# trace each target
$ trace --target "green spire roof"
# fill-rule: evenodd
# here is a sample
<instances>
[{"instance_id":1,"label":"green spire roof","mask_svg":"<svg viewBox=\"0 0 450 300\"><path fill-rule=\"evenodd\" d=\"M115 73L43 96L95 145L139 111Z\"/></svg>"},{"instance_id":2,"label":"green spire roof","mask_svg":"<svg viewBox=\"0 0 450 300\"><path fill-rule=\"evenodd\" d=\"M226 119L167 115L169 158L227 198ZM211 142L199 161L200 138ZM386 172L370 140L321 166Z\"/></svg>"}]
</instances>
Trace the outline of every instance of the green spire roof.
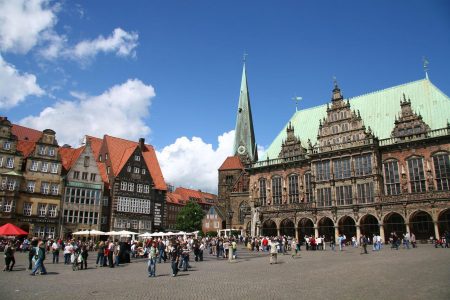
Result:
<instances>
[{"instance_id":1,"label":"green spire roof","mask_svg":"<svg viewBox=\"0 0 450 300\"><path fill-rule=\"evenodd\" d=\"M417 113L422 115L424 121L429 125L431 130L447 127L447 122L450 118L450 98L441 91L427 79L420 80L396 86L382 90L354 97L349 99L352 110L359 110L363 121L366 127L370 126L375 136L380 139L389 138L394 127L394 121L401 111L400 102L404 93L411 101L411 107ZM319 120L327 116L326 112L327 104L297 111L285 125L269 147L262 159L272 158L277 158L281 149L282 140L286 138L286 128L291 121L297 136L299 136L304 147L307 145L307 140L310 139L313 145L316 143L319 124Z\"/></svg>"},{"instance_id":2,"label":"green spire roof","mask_svg":"<svg viewBox=\"0 0 450 300\"><path fill-rule=\"evenodd\" d=\"M234 155L247 155L251 161L257 161L257 155L253 125L251 109L250 103L250 99L246 75L245 63L244 63L241 83L239 100L236 123L235 132L235 138L233 152L234 150Z\"/></svg>"}]
</instances>

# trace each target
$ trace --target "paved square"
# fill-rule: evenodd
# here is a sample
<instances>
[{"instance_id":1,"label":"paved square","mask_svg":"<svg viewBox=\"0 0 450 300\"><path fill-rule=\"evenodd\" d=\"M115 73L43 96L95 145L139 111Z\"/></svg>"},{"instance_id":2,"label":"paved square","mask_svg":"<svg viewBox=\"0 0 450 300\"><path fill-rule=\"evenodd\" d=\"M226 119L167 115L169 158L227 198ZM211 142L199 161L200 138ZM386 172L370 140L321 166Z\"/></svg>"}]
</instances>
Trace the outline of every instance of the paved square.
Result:
<instances>
[{"instance_id":1,"label":"paved square","mask_svg":"<svg viewBox=\"0 0 450 300\"><path fill-rule=\"evenodd\" d=\"M90 253L88 270L72 271L70 266L50 264L51 254L46 259L48 275L32 277L25 268L26 254L16 253L17 264L14 272L0 272L0 294L2 299L156 299L315 299L450 299L450 249L436 249L430 245L420 245L417 249L395 251L385 248L379 252L369 251L369 255L360 255L360 249L347 248L344 252L320 251L302 251L299 258L292 259L290 255L279 256L279 265L269 265L268 253L249 253L244 248L238 251L239 259L233 263L214 258L206 254L204 262L191 262L192 268L187 272L180 272L176 278L170 277L170 263L157 264L157 278L147 278L146 260L135 260L131 263L117 268L94 268L95 253Z\"/></svg>"}]
</instances>

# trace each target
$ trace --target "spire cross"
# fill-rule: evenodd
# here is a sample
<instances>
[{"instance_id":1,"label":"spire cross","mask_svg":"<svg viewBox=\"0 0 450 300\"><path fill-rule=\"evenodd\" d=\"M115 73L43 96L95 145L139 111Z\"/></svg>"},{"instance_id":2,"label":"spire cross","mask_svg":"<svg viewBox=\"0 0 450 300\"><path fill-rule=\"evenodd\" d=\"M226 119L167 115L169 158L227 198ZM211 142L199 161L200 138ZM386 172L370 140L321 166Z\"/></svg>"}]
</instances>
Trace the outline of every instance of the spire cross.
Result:
<instances>
[{"instance_id":1,"label":"spire cross","mask_svg":"<svg viewBox=\"0 0 450 300\"><path fill-rule=\"evenodd\" d=\"M303 97L295 96L291 99L295 101L296 101L296 113L298 110L298 102L303 99L301 98Z\"/></svg>"},{"instance_id":2,"label":"spire cross","mask_svg":"<svg viewBox=\"0 0 450 300\"><path fill-rule=\"evenodd\" d=\"M423 63L423 66L426 78L427 80L428 78L428 66L429 62L424 55L422 59Z\"/></svg>"}]
</instances>

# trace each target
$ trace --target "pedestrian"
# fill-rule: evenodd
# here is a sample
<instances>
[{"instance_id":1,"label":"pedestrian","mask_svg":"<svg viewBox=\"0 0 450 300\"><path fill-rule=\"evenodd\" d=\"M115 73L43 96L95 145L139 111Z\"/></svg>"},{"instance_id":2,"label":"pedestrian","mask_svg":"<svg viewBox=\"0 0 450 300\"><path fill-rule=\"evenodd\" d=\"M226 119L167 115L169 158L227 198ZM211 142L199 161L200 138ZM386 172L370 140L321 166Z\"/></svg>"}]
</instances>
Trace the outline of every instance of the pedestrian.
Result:
<instances>
[{"instance_id":1,"label":"pedestrian","mask_svg":"<svg viewBox=\"0 0 450 300\"><path fill-rule=\"evenodd\" d=\"M73 247L71 243L69 242L65 245L64 250L64 264L70 264L70 258L73 251Z\"/></svg>"},{"instance_id":2,"label":"pedestrian","mask_svg":"<svg viewBox=\"0 0 450 300\"><path fill-rule=\"evenodd\" d=\"M333 250L331 251L335 251L335 237L332 235L331 234L330 241L330 248Z\"/></svg>"},{"instance_id":3,"label":"pedestrian","mask_svg":"<svg viewBox=\"0 0 450 300\"><path fill-rule=\"evenodd\" d=\"M104 255L105 245L103 241L101 241L98 246L97 251L96 268L100 263L100 267L103 267L104 265Z\"/></svg>"},{"instance_id":4,"label":"pedestrian","mask_svg":"<svg viewBox=\"0 0 450 300\"><path fill-rule=\"evenodd\" d=\"M275 240L272 242L271 240L270 245L270 264L277 264L277 251L278 253L277 246L278 242Z\"/></svg>"},{"instance_id":5,"label":"pedestrian","mask_svg":"<svg viewBox=\"0 0 450 300\"><path fill-rule=\"evenodd\" d=\"M179 256L179 249L177 244L175 243L173 243L171 247L170 253L171 261L172 273L172 277L174 277L176 276L178 272Z\"/></svg>"},{"instance_id":6,"label":"pedestrian","mask_svg":"<svg viewBox=\"0 0 450 300\"><path fill-rule=\"evenodd\" d=\"M294 238L292 241L291 248L291 253L293 259L295 257L293 256L297 256L298 252L296 239Z\"/></svg>"},{"instance_id":7,"label":"pedestrian","mask_svg":"<svg viewBox=\"0 0 450 300\"><path fill-rule=\"evenodd\" d=\"M44 264L46 248L45 250L45 243L42 241L41 240L38 244L38 248L36 251L37 255L35 255L35 261L36 259L35 265L30 275L34 276L38 269L40 270L40 274L43 275L47 274L47 272Z\"/></svg>"},{"instance_id":8,"label":"pedestrian","mask_svg":"<svg viewBox=\"0 0 450 300\"><path fill-rule=\"evenodd\" d=\"M60 247L59 243L55 240L52 244L51 246L53 257L53 265L56 261L57 265L59 262L59 255Z\"/></svg>"},{"instance_id":9,"label":"pedestrian","mask_svg":"<svg viewBox=\"0 0 450 300\"><path fill-rule=\"evenodd\" d=\"M87 265L88 251L87 245L83 245L82 247L81 254L82 260L81 265L81 269L83 269L83 265L84 265L84 269L87 269Z\"/></svg>"},{"instance_id":10,"label":"pedestrian","mask_svg":"<svg viewBox=\"0 0 450 300\"><path fill-rule=\"evenodd\" d=\"M28 270L32 270L32 266L33 260L36 254L37 254L36 251L38 244L38 240L35 238L33 238L30 245L30 249L28 258L29 262Z\"/></svg>"},{"instance_id":11,"label":"pedestrian","mask_svg":"<svg viewBox=\"0 0 450 300\"><path fill-rule=\"evenodd\" d=\"M367 237L364 235L362 235L361 240L361 245L364 252L360 254L368 254L367 249L367 245L369 241Z\"/></svg>"},{"instance_id":12,"label":"pedestrian","mask_svg":"<svg viewBox=\"0 0 450 300\"><path fill-rule=\"evenodd\" d=\"M4 249L5 268L4 266L3 272L4 271L12 271L15 264L15 259L14 255L15 249L12 241L10 239Z\"/></svg>"},{"instance_id":13,"label":"pedestrian","mask_svg":"<svg viewBox=\"0 0 450 300\"><path fill-rule=\"evenodd\" d=\"M114 268L114 261L113 259L115 246L113 241L111 240L109 243L107 250L108 263L110 268Z\"/></svg>"},{"instance_id":14,"label":"pedestrian","mask_svg":"<svg viewBox=\"0 0 450 300\"><path fill-rule=\"evenodd\" d=\"M150 248L148 256L148 277L156 277L156 269L157 249L158 246L156 242L153 242Z\"/></svg>"},{"instance_id":15,"label":"pedestrian","mask_svg":"<svg viewBox=\"0 0 450 300\"><path fill-rule=\"evenodd\" d=\"M235 259L236 258L237 250L237 245L236 240L232 239L234 240L232 241L230 246L231 254L230 252L231 258L231 259Z\"/></svg>"},{"instance_id":16,"label":"pedestrian","mask_svg":"<svg viewBox=\"0 0 450 300\"><path fill-rule=\"evenodd\" d=\"M416 237L414 233L411 233L410 237L411 241L411 244L413 248L416 248L417 247L416 242ZM448 239L447 242L448 244Z\"/></svg>"},{"instance_id":17,"label":"pedestrian","mask_svg":"<svg viewBox=\"0 0 450 300\"><path fill-rule=\"evenodd\" d=\"M114 244L114 248L113 252L114 258L114 264L115 266L119 266L121 250L120 252L120 248L121 249L119 244L117 240Z\"/></svg>"}]
</instances>

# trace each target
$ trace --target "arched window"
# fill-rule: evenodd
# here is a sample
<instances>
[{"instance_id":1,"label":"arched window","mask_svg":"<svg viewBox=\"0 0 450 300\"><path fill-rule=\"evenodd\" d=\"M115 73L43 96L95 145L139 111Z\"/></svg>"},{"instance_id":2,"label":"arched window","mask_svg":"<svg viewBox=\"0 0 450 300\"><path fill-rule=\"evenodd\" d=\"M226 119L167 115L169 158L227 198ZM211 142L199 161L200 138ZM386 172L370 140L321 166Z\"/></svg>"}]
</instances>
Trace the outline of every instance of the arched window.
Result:
<instances>
[{"instance_id":1,"label":"arched window","mask_svg":"<svg viewBox=\"0 0 450 300\"><path fill-rule=\"evenodd\" d=\"M426 188L425 183L425 176L423 166L423 159L420 157L415 157L407 160L409 175L410 184L411 190L412 193L421 192L425 192Z\"/></svg>"},{"instance_id":2,"label":"arched window","mask_svg":"<svg viewBox=\"0 0 450 300\"><path fill-rule=\"evenodd\" d=\"M244 201L240 204L239 209L239 223L242 224L243 224L245 219L246 213L247 215L250 211L250 208L246 201Z\"/></svg>"},{"instance_id":3,"label":"arched window","mask_svg":"<svg viewBox=\"0 0 450 300\"><path fill-rule=\"evenodd\" d=\"M385 189L385 193L388 195L397 195L401 193L400 184L400 179L398 167L398 162L395 160L391 160L384 163L383 162L384 173Z\"/></svg>"},{"instance_id":4,"label":"arched window","mask_svg":"<svg viewBox=\"0 0 450 300\"><path fill-rule=\"evenodd\" d=\"M282 203L281 202L282 196L281 181L281 177L277 176L272 178L272 197L273 203L274 205Z\"/></svg>"},{"instance_id":5,"label":"arched window","mask_svg":"<svg viewBox=\"0 0 450 300\"><path fill-rule=\"evenodd\" d=\"M450 189L450 157L448 153L439 153L441 154L434 155L433 158L434 167L437 190L440 191L445 191Z\"/></svg>"},{"instance_id":6,"label":"arched window","mask_svg":"<svg viewBox=\"0 0 450 300\"><path fill-rule=\"evenodd\" d=\"M266 179L262 178L260 179L259 180L259 200L261 205L264 206L265 206L267 202L266 193Z\"/></svg>"},{"instance_id":7,"label":"arched window","mask_svg":"<svg viewBox=\"0 0 450 300\"><path fill-rule=\"evenodd\" d=\"M304 175L305 189L305 199L307 203L313 202L314 198L314 194L312 184L312 177L310 172L309 172Z\"/></svg>"},{"instance_id":8,"label":"arched window","mask_svg":"<svg viewBox=\"0 0 450 300\"><path fill-rule=\"evenodd\" d=\"M298 175L294 174L288 177L289 185L289 203L298 203L299 201L299 194L298 179Z\"/></svg>"}]
</instances>

